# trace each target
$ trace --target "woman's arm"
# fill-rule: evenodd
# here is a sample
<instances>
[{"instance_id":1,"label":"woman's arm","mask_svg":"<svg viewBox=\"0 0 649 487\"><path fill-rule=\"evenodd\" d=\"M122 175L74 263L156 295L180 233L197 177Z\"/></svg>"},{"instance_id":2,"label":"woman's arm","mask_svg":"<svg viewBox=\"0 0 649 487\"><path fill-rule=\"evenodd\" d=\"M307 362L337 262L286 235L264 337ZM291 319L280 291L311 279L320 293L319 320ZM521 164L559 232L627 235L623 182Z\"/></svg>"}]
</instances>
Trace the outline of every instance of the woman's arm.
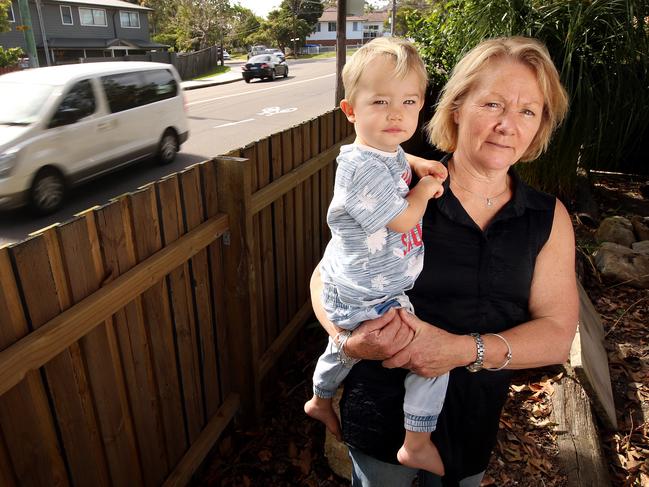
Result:
<instances>
[{"instance_id":1,"label":"woman's arm","mask_svg":"<svg viewBox=\"0 0 649 487\"><path fill-rule=\"evenodd\" d=\"M576 283L574 255L575 251L573 228L568 213L563 205L557 199L552 230L548 240L537 257L531 288L529 306L532 320L500 333L511 346L512 356L507 369L522 369L562 363L568 358L578 319L579 305ZM476 346L473 338L465 335L452 335L425 323L413 316L403 312L402 320L415 330L415 337L410 345L383 364L389 367L405 367L420 375L428 377L437 376L456 367L470 364L476 360ZM488 334L482 335L485 349L483 367L499 368L506 362L507 346L500 338Z\"/></svg>"},{"instance_id":2,"label":"woman's arm","mask_svg":"<svg viewBox=\"0 0 649 487\"><path fill-rule=\"evenodd\" d=\"M344 349L347 355L353 358L373 360L383 360L394 355L402 349L412 340L414 333L411 328L402 323L395 310L391 309L381 317L364 323L355 329L344 345ZM327 333L333 338L341 331L327 317L321 302L322 283L318 265L312 275L310 283L311 299L315 315Z\"/></svg>"}]
</instances>

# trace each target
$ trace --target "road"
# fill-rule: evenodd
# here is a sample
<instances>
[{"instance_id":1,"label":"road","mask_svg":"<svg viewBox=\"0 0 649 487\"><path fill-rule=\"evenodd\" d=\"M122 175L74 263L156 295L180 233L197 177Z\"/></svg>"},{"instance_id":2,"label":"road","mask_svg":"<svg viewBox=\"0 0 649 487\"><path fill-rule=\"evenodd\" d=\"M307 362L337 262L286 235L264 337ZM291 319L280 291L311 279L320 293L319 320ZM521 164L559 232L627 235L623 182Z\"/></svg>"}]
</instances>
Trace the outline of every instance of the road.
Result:
<instances>
[{"instance_id":1,"label":"road","mask_svg":"<svg viewBox=\"0 0 649 487\"><path fill-rule=\"evenodd\" d=\"M152 161L145 161L94 181L70 192L68 200L62 210L46 217L36 218L25 209L0 213L0 246L26 238L28 234L58 222L64 222L85 209L106 203L116 196L132 191L145 184L194 164L245 145L319 115L333 108L335 92L335 58L320 60L305 60L289 61L289 76L272 82L255 80L249 84L239 81L228 84L186 91L190 136L173 164L166 166L158 166ZM241 63L231 62L231 69L239 71Z\"/></svg>"}]
</instances>

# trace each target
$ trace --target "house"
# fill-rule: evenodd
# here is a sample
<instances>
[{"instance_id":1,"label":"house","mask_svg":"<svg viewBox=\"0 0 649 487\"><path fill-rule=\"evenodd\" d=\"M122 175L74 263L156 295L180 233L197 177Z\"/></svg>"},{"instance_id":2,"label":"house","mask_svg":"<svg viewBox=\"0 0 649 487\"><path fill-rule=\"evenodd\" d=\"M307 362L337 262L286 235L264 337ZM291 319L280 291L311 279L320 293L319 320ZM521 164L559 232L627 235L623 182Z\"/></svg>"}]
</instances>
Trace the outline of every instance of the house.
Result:
<instances>
[{"instance_id":1,"label":"house","mask_svg":"<svg viewBox=\"0 0 649 487\"><path fill-rule=\"evenodd\" d=\"M148 15L152 9L122 0L28 0L32 25L40 66L78 62L80 58L101 57L112 57L145 53L154 50L164 50L167 46L150 41ZM0 34L0 45L5 48L20 47L27 52L26 43L23 32L24 28L17 0L12 0L9 12L11 31Z\"/></svg>"},{"instance_id":2,"label":"house","mask_svg":"<svg viewBox=\"0 0 649 487\"><path fill-rule=\"evenodd\" d=\"M360 15L348 15L346 18L346 44L351 45L357 45L368 41L375 37L386 35L384 31L384 23L389 17L389 12L387 10L368 13ZM336 44L337 7L332 7L324 10L322 15L318 20L315 31L305 39L307 44L315 44L323 46L332 46Z\"/></svg>"}]
</instances>

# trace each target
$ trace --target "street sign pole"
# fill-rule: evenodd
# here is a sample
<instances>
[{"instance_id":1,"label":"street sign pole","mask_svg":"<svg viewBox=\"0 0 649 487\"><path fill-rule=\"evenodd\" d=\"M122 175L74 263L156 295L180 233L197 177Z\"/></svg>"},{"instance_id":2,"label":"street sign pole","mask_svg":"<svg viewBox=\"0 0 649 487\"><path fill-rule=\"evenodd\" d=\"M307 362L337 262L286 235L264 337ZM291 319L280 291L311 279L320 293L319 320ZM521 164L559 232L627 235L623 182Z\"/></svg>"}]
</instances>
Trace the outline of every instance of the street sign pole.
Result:
<instances>
[{"instance_id":1,"label":"street sign pole","mask_svg":"<svg viewBox=\"0 0 649 487\"><path fill-rule=\"evenodd\" d=\"M27 48L27 53L29 57L29 65L31 68L35 68L39 67L33 28L31 18L28 2L27 0L18 0L18 4L23 26L23 32Z\"/></svg>"}]
</instances>

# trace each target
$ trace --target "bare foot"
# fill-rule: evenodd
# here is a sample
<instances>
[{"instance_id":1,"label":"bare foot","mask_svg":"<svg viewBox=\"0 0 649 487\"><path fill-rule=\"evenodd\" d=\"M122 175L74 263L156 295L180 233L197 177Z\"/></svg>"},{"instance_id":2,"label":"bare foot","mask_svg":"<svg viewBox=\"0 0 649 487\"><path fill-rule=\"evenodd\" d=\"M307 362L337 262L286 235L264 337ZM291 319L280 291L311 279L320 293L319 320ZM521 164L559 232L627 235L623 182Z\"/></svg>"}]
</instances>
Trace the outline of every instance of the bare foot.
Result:
<instances>
[{"instance_id":1,"label":"bare foot","mask_svg":"<svg viewBox=\"0 0 649 487\"><path fill-rule=\"evenodd\" d=\"M403 446L398 450L397 457L398 461L402 464L409 467L426 470L432 473L440 476L444 476L444 466L438 450L430 439L430 433L425 433L406 431L406 439ZM412 435L424 435L415 441L412 440Z\"/></svg>"},{"instance_id":2,"label":"bare foot","mask_svg":"<svg viewBox=\"0 0 649 487\"><path fill-rule=\"evenodd\" d=\"M314 395L310 400L305 403L304 410L307 415L322 422L338 441L342 441L342 434L339 420L333 408L331 398L325 399Z\"/></svg>"}]
</instances>

